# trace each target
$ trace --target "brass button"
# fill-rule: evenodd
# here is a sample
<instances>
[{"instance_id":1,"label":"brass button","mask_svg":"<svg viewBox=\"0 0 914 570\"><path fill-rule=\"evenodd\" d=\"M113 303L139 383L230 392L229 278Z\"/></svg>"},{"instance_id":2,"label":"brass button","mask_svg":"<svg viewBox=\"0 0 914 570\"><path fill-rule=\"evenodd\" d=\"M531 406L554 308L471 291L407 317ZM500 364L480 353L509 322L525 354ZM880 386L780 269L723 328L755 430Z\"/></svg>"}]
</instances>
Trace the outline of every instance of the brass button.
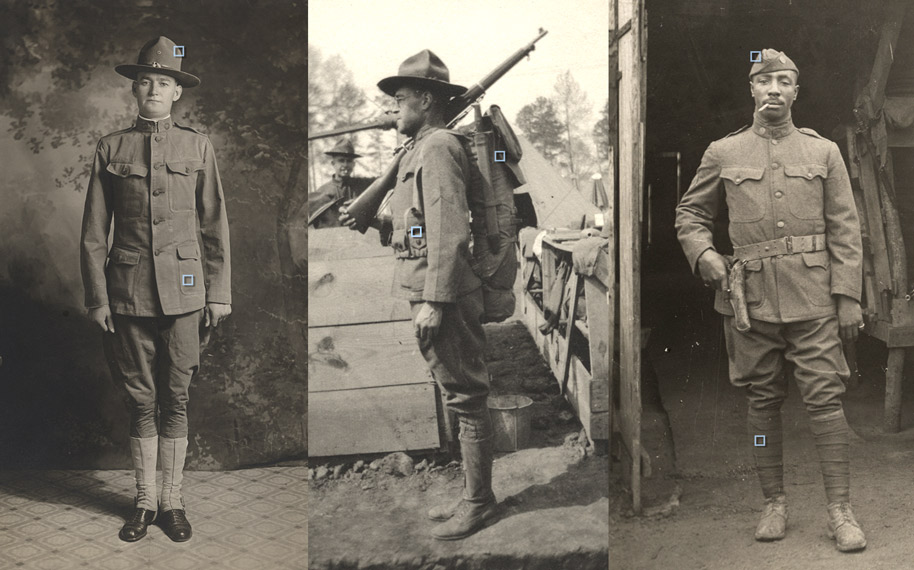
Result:
<instances>
[{"instance_id":1,"label":"brass button","mask_svg":"<svg viewBox=\"0 0 914 570\"><path fill-rule=\"evenodd\" d=\"M170 126L170 124L166 124L165 127L166 130L170 129L171 124Z\"/></svg>"},{"instance_id":2,"label":"brass button","mask_svg":"<svg viewBox=\"0 0 914 570\"><path fill-rule=\"evenodd\" d=\"M775 145L779 144L778 143L778 140L776 139L771 139L771 143Z\"/></svg>"},{"instance_id":3,"label":"brass button","mask_svg":"<svg viewBox=\"0 0 914 570\"><path fill-rule=\"evenodd\" d=\"M159 169L161 168L162 164L158 163L154 165L154 169L158 170Z\"/></svg>"},{"instance_id":4,"label":"brass button","mask_svg":"<svg viewBox=\"0 0 914 570\"><path fill-rule=\"evenodd\" d=\"M785 223L782 221L778 221L776 225L777 225L778 228L782 228L785 227Z\"/></svg>"},{"instance_id":5,"label":"brass button","mask_svg":"<svg viewBox=\"0 0 914 570\"><path fill-rule=\"evenodd\" d=\"M758 132L760 134L765 134L766 130L766 128L764 127L759 127Z\"/></svg>"},{"instance_id":6,"label":"brass button","mask_svg":"<svg viewBox=\"0 0 914 570\"><path fill-rule=\"evenodd\" d=\"M188 174L191 170L191 169L188 165L186 168L186 172L188 172Z\"/></svg>"},{"instance_id":7,"label":"brass button","mask_svg":"<svg viewBox=\"0 0 914 570\"><path fill-rule=\"evenodd\" d=\"M738 177L734 180L738 183L741 182L741 178L739 177Z\"/></svg>"},{"instance_id":8,"label":"brass button","mask_svg":"<svg viewBox=\"0 0 914 570\"><path fill-rule=\"evenodd\" d=\"M765 246L764 249L765 251L769 251L770 249L770 247L769 246Z\"/></svg>"},{"instance_id":9,"label":"brass button","mask_svg":"<svg viewBox=\"0 0 914 570\"><path fill-rule=\"evenodd\" d=\"M774 194L776 198L781 198L783 194L779 191L778 191Z\"/></svg>"},{"instance_id":10,"label":"brass button","mask_svg":"<svg viewBox=\"0 0 914 570\"><path fill-rule=\"evenodd\" d=\"M156 190L153 192L153 196L158 196L164 193L164 191L160 190Z\"/></svg>"},{"instance_id":11,"label":"brass button","mask_svg":"<svg viewBox=\"0 0 914 570\"><path fill-rule=\"evenodd\" d=\"M161 136L156 136L155 139L157 142L161 142L163 139L163 137Z\"/></svg>"},{"instance_id":12,"label":"brass button","mask_svg":"<svg viewBox=\"0 0 914 570\"><path fill-rule=\"evenodd\" d=\"M771 168L773 169L777 169L779 166L780 165L776 162L774 163L772 163Z\"/></svg>"},{"instance_id":13,"label":"brass button","mask_svg":"<svg viewBox=\"0 0 914 570\"><path fill-rule=\"evenodd\" d=\"M160 252L160 250L156 250L154 253L155 256L159 256Z\"/></svg>"},{"instance_id":14,"label":"brass button","mask_svg":"<svg viewBox=\"0 0 914 570\"><path fill-rule=\"evenodd\" d=\"M783 255L777 255L776 258L778 259L782 259L783 257Z\"/></svg>"},{"instance_id":15,"label":"brass button","mask_svg":"<svg viewBox=\"0 0 914 570\"><path fill-rule=\"evenodd\" d=\"M159 219L155 219L153 222L154 225L157 225L163 220Z\"/></svg>"},{"instance_id":16,"label":"brass button","mask_svg":"<svg viewBox=\"0 0 914 570\"><path fill-rule=\"evenodd\" d=\"M127 166L123 166L122 168L122 172L123 174L127 174L129 172L129 168Z\"/></svg>"},{"instance_id":17,"label":"brass button","mask_svg":"<svg viewBox=\"0 0 914 570\"><path fill-rule=\"evenodd\" d=\"M806 177L808 178L806 179L810 179L812 178L812 174L813 173L809 172Z\"/></svg>"}]
</instances>

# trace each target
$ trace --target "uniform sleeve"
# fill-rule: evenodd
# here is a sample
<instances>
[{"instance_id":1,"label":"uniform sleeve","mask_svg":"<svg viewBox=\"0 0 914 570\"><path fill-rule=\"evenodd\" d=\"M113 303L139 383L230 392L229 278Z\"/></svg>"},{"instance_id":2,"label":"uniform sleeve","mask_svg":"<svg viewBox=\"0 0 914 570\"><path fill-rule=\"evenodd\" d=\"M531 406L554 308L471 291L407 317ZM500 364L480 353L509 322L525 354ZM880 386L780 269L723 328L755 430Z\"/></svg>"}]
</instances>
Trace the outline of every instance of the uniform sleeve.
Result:
<instances>
[{"instance_id":1,"label":"uniform sleeve","mask_svg":"<svg viewBox=\"0 0 914 570\"><path fill-rule=\"evenodd\" d=\"M858 216L848 175L837 145L831 142L828 159L828 170L824 193L824 214L826 225L826 239L831 265L831 294L836 295L844 295L860 301L862 285L862 243Z\"/></svg>"},{"instance_id":2,"label":"uniform sleeve","mask_svg":"<svg viewBox=\"0 0 914 570\"><path fill-rule=\"evenodd\" d=\"M229 229L224 196L215 156L211 142L206 138L204 153L204 168L197 181L196 200L205 259L204 270L207 303L231 304L231 270Z\"/></svg>"},{"instance_id":3,"label":"uniform sleeve","mask_svg":"<svg viewBox=\"0 0 914 570\"><path fill-rule=\"evenodd\" d=\"M693 272L697 272L697 262L702 253L709 249L713 249L713 224L718 215L723 194L723 188L719 177L720 171L719 159L716 154L713 142L705 152L696 174L676 210L676 220L675 225L679 241Z\"/></svg>"},{"instance_id":4,"label":"uniform sleeve","mask_svg":"<svg viewBox=\"0 0 914 570\"><path fill-rule=\"evenodd\" d=\"M108 305L108 299L105 272L105 266L108 250L108 236L112 221L113 203L113 196L107 172L108 162L107 149L100 140L97 146L86 196L81 232L80 251L80 263L85 295L85 307L96 308Z\"/></svg>"},{"instance_id":5,"label":"uniform sleeve","mask_svg":"<svg viewBox=\"0 0 914 570\"><path fill-rule=\"evenodd\" d=\"M466 176L469 168L465 150L453 136L431 138L422 149L421 167L417 179L422 198L427 237L427 269L423 295L424 301L452 303L456 301L461 276L457 275L458 260L468 255L470 237L468 208L466 198Z\"/></svg>"}]
</instances>

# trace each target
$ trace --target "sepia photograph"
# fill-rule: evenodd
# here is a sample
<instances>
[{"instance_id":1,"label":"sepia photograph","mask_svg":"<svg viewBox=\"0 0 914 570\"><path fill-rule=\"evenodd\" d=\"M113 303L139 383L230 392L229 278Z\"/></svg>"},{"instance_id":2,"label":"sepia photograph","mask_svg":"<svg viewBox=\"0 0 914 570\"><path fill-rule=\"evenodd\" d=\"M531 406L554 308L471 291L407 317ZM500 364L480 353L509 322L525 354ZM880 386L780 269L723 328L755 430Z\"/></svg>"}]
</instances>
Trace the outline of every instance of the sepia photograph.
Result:
<instances>
[{"instance_id":1,"label":"sepia photograph","mask_svg":"<svg viewBox=\"0 0 914 570\"><path fill-rule=\"evenodd\" d=\"M908 568L914 551L908 536L914 407L909 381L914 328L914 252L914 9L908 1L705 0L687 3L658 0L611 0L610 65L614 160L618 249L619 375L610 381L609 563L612 569L817 569Z\"/></svg>"},{"instance_id":2,"label":"sepia photograph","mask_svg":"<svg viewBox=\"0 0 914 570\"><path fill-rule=\"evenodd\" d=\"M7 0L0 5L0 196L0 550L0 568L57 569L298 569L307 568L306 277L303 225L294 216L306 202L305 45L307 9L304 2L133 0L129 2L75 0L63 2Z\"/></svg>"},{"instance_id":3,"label":"sepia photograph","mask_svg":"<svg viewBox=\"0 0 914 570\"><path fill-rule=\"evenodd\" d=\"M308 333L309 567L313 569L484 570L606 569L609 565L607 542L613 279L612 212L605 182L611 176L608 5L604 0L579 0L563 5L545 1L383 2L316 0L308 5Z\"/></svg>"}]
</instances>

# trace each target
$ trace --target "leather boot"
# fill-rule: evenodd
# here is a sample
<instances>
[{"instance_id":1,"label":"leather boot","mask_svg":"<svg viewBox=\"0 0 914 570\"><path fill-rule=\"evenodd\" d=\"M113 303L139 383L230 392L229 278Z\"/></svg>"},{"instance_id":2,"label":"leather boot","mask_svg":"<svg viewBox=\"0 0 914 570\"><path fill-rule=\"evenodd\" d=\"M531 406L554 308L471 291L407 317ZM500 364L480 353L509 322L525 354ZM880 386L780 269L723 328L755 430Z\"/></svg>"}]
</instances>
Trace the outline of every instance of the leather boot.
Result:
<instances>
[{"instance_id":1,"label":"leather boot","mask_svg":"<svg viewBox=\"0 0 914 570\"><path fill-rule=\"evenodd\" d=\"M787 504L785 495L780 494L766 500L765 510L761 518L755 533L755 539L759 541L772 541L784 538L788 516Z\"/></svg>"},{"instance_id":2,"label":"leather boot","mask_svg":"<svg viewBox=\"0 0 914 570\"><path fill-rule=\"evenodd\" d=\"M137 492L134 513L125 523L119 533L119 539L129 542L134 542L144 537L147 533L147 526L155 520L157 507L156 492L156 462L158 437L142 438L131 437L130 442L132 461L134 466Z\"/></svg>"},{"instance_id":3,"label":"leather boot","mask_svg":"<svg viewBox=\"0 0 914 570\"><path fill-rule=\"evenodd\" d=\"M163 478L163 486L160 502L159 525L172 541L181 542L189 540L192 535L192 528L185 515L183 498L181 494L181 489L187 445L187 438L171 438L159 437L159 448Z\"/></svg>"},{"instance_id":4,"label":"leather boot","mask_svg":"<svg viewBox=\"0 0 914 570\"><path fill-rule=\"evenodd\" d=\"M850 503L830 503L827 508L829 517L827 529L828 536L836 541L836 546L839 551L846 552L864 549L866 545L865 536L852 511Z\"/></svg>"},{"instance_id":5,"label":"leather boot","mask_svg":"<svg viewBox=\"0 0 914 570\"><path fill-rule=\"evenodd\" d=\"M434 527L431 532L432 536L439 540L459 540L467 537L482 529L497 517L497 505L492 488L492 466L494 455L491 436L481 441L460 441L465 475L464 495L449 520Z\"/></svg>"}]
</instances>

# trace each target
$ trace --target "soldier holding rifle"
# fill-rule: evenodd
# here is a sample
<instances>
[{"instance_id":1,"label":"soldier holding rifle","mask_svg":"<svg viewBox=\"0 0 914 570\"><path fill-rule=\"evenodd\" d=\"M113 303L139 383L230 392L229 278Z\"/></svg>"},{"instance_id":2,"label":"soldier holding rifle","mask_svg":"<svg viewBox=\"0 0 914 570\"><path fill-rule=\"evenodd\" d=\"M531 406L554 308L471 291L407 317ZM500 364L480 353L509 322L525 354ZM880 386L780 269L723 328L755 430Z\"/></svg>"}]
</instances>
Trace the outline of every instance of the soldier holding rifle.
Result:
<instances>
[{"instance_id":1,"label":"soldier holding rifle","mask_svg":"<svg viewBox=\"0 0 914 570\"><path fill-rule=\"evenodd\" d=\"M785 359L795 366L795 378L808 413L824 479L828 514L827 530L841 552L865 548L865 536L853 514L849 500L849 431L841 401L849 371L842 352L841 341L853 342L863 325L860 306L862 245L859 224L848 174L837 146L810 129L794 127L790 110L798 94L798 68L784 53L768 49L750 71L750 92L756 103L753 124L710 144L692 183L677 209L677 234L692 269L699 272L706 285L717 289L715 308L723 314L731 383L746 389L749 400L748 430L766 506L754 536L760 542L784 538L787 520L787 504L783 481L781 408L787 393L787 381L783 374ZM734 247L734 261L731 265L712 245L712 225L725 198L730 218L729 234Z\"/></svg>"},{"instance_id":2,"label":"soldier holding rifle","mask_svg":"<svg viewBox=\"0 0 914 570\"><path fill-rule=\"evenodd\" d=\"M430 534L438 540L460 540L473 534L497 518L497 504L492 488L493 428L488 409L489 377L484 359L485 339L482 323L486 312L481 281L472 268L470 204L480 200L471 182L477 172L466 147L468 142L462 134L450 129L485 91L530 52L546 33L541 29L538 37L508 58L469 90L450 82L448 68L438 56L426 49L402 62L398 74L379 81L378 88L396 99L398 108L397 129L410 139L384 174L355 201L341 209L341 224L365 232L387 192L393 190L389 201L393 227L390 241L397 259L393 294L410 302L418 345L445 397L446 405L459 417L459 438L465 476L463 495L452 503L431 508L427 517L439 523Z\"/></svg>"}]
</instances>

